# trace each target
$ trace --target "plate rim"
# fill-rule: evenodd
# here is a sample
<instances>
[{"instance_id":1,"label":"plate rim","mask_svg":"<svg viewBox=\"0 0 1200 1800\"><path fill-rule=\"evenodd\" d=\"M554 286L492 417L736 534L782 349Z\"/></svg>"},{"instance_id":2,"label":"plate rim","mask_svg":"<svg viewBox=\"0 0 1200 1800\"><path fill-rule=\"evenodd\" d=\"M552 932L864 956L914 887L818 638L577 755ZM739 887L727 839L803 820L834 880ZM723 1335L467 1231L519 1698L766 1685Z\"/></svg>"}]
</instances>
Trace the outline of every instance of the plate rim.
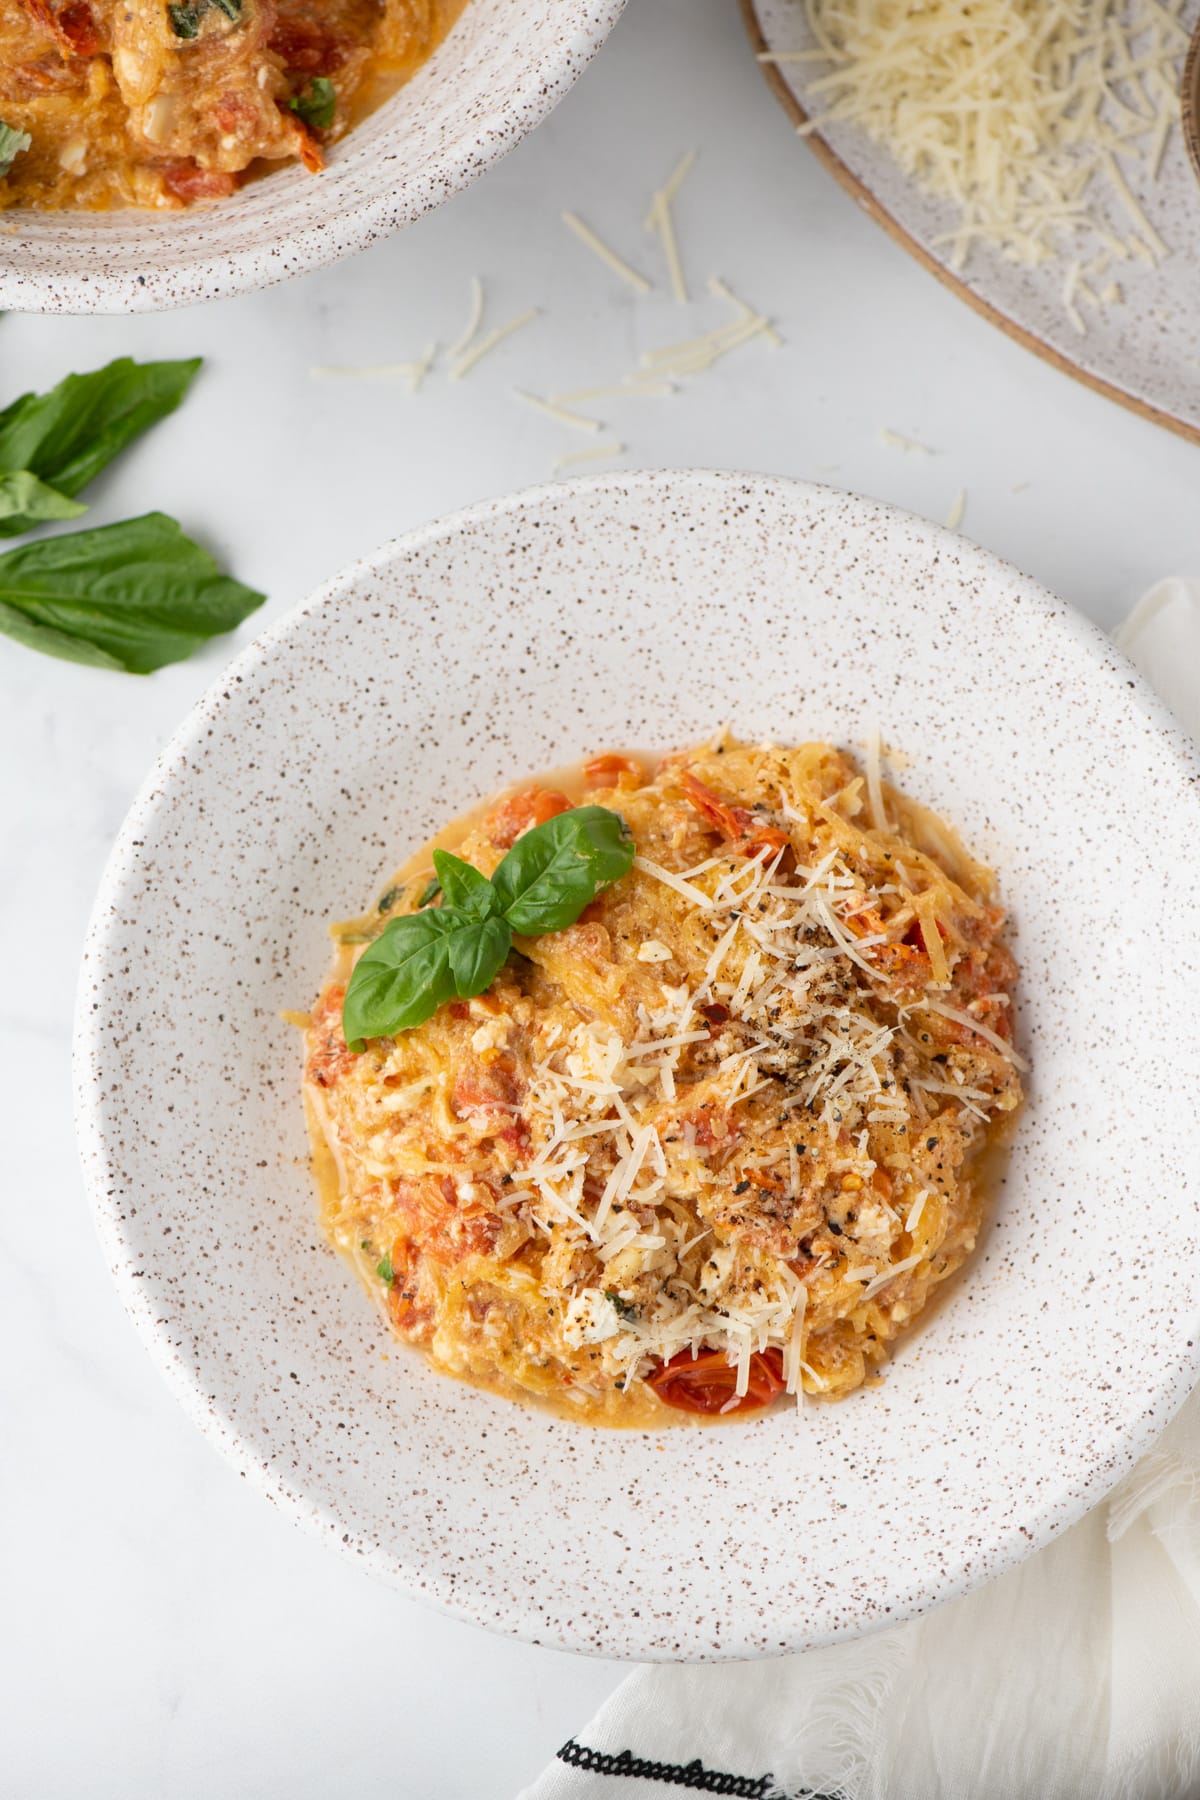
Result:
<instances>
[{"instance_id":1,"label":"plate rim","mask_svg":"<svg viewBox=\"0 0 1200 1800\"><path fill-rule=\"evenodd\" d=\"M922 267L975 312L1014 341L1055 368L1109 401L1193 444L1200 445L1200 426L1182 419L1081 366L977 293L920 243L879 200L871 189L849 166L819 131L809 128L803 133L805 143L862 210ZM810 117L775 64L760 59L772 50L758 14L757 0L738 0L743 23L765 82L796 128L811 126Z\"/></svg>"},{"instance_id":2,"label":"plate rim","mask_svg":"<svg viewBox=\"0 0 1200 1800\"><path fill-rule=\"evenodd\" d=\"M121 1225L117 1169L102 1128L93 1066L103 1047L103 1014L87 989L89 976L102 961L123 888L136 869L144 825L159 806L170 804L168 783L200 743L234 687L262 665L311 616L336 603L367 574L479 525L566 498L691 485L720 493L747 487L778 492L802 504L814 496L849 502L861 513L913 525L925 544L940 545L988 576L1020 580L1023 602L1077 639L1091 659L1111 662L1126 680L1139 709L1200 797L1200 746L1186 733L1159 695L1106 633L1078 610L994 552L906 509L818 482L764 472L678 467L642 469L553 481L478 501L405 532L347 564L251 640L193 703L156 758L130 805L110 851L89 917L76 993L71 1052L74 1126L90 1210L112 1282L144 1349L190 1421L243 1479L289 1519L389 1585L444 1614L528 1643L617 1660L680 1663L758 1659L855 1639L915 1618L1004 1574L1055 1539L1099 1503L1149 1449L1200 1382L1200 1330L1179 1346L1118 1444L1107 1443L1066 1489L1041 1502L1033 1525L1027 1517L990 1541L983 1572L958 1562L950 1578L926 1577L918 1593L870 1624L837 1622L815 1634L782 1627L790 1643L765 1648L743 1629L719 1645L681 1653L646 1644L631 1647L548 1627L533 1605L500 1621L463 1584L449 1584L351 1529L275 1462L262 1459L253 1441L205 1394L140 1280Z\"/></svg>"}]
</instances>

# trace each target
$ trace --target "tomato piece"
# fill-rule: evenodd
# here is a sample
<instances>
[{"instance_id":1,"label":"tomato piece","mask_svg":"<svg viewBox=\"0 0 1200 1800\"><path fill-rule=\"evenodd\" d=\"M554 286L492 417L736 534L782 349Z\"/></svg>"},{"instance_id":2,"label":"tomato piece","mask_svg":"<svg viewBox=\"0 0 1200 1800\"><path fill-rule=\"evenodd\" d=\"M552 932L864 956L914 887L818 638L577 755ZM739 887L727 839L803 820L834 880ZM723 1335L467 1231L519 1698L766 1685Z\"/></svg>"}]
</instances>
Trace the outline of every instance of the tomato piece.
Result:
<instances>
[{"instance_id":1,"label":"tomato piece","mask_svg":"<svg viewBox=\"0 0 1200 1800\"><path fill-rule=\"evenodd\" d=\"M308 128L297 122L296 131L296 152L308 172L312 174L320 173L325 167L324 151L318 140Z\"/></svg>"},{"instance_id":2,"label":"tomato piece","mask_svg":"<svg viewBox=\"0 0 1200 1800\"><path fill-rule=\"evenodd\" d=\"M237 184L237 177L229 172L202 169L193 158L179 158L163 164L163 182L168 191L186 204L196 200L226 197L233 192Z\"/></svg>"},{"instance_id":3,"label":"tomato piece","mask_svg":"<svg viewBox=\"0 0 1200 1800\"><path fill-rule=\"evenodd\" d=\"M557 815L573 808L573 802L564 794L556 790L544 790L536 785L501 802L488 819L486 826L489 839L496 848L508 849L525 830L544 823Z\"/></svg>"},{"instance_id":4,"label":"tomato piece","mask_svg":"<svg viewBox=\"0 0 1200 1800\"><path fill-rule=\"evenodd\" d=\"M412 1253L418 1254L441 1266L452 1269L469 1255L489 1253L494 1247L503 1224L500 1216L489 1209L486 1199L464 1205L459 1202L455 1183L450 1177L425 1177L399 1180L393 1184L392 1201L396 1217L400 1221Z\"/></svg>"},{"instance_id":5,"label":"tomato piece","mask_svg":"<svg viewBox=\"0 0 1200 1800\"><path fill-rule=\"evenodd\" d=\"M286 69L313 75L332 75L345 63L349 46L346 39L323 23L283 12L268 39L268 48L280 58Z\"/></svg>"},{"instance_id":6,"label":"tomato piece","mask_svg":"<svg viewBox=\"0 0 1200 1800\"><path fill-rule=\"evenodd\" d=\"M694 1357L690 1351L681 1352L660 1367L648 1380L648 1384L665 1404L676 1409L707 1415L748 1411L765 1407L785 1389L782 1352L775 1347L751 1356L748 1389L744 1396L736 1396L737 1368L729 1363L724 1351L705 1351Z\"/></svg>"},{"instance_id":7,"label":"tomato piece","mask_svg":"<svg viewBox=\"0 0 1200 1800\"><path fill-rule=\"evenodd\" d=\"M71 0L56 12L48 0L24 0L29 14L54 37L62 53L67 56L93 57L101 50L101 43L98 27L87 0Z\"/></svg>"},{"instance_id":8,"label":"tomato piece","mask_svg":"<svg viewBox=\"0 0 1200 1800\"><path fill-rule=\"evenodd\" d=\"M584 765L584 777L588 785L608 787L616 786L622 774L634 775L640 785L642 778L642 770L634 760L614 753L606 753L594 757Z\"/></svg>"},{"instance_id":9,"label":"tomato piece","mask_svg":"<svg viewBox=\"0 0 1200 1800\"><path fill-rule=\"evenodd\" d=\"M432 1333L433 1309L421 1300L419 1289L420 1250L416 1245L403 1239L395 1239L387 1252L393 1271L393 1278L387 1293L387 1309L397 1333L410 1343L427 1342Z\"/></svg>"},{"instance_id":10,"label":"tomato piece","mask_svg":"<svg viewBox=\"0 0 1200 1800\"><path fill-rule=\"evenodd\" d=\"M308 1080L323 1088L333 1087L357 1060L346 1044L342 1026L342 1008L346 990L343 984L331 984L322 995L312 1015L312 1029L314 1044L308 1059L306 1074Z\"/></svg>"},{"instance_id":11,"label":"tomato piece","mask_svg":"<svg viewBox=\"0 0 1200 1800\"><path fill-rule=\"evenodd\" d=\"M779 828L763 824L753 812L722 799L689 771L685 770L680 773L680 784L688 801L711 826L731 841L741 854L749 856L785 847L790 841L787 833Z\"/></svg>"}]
</instances>

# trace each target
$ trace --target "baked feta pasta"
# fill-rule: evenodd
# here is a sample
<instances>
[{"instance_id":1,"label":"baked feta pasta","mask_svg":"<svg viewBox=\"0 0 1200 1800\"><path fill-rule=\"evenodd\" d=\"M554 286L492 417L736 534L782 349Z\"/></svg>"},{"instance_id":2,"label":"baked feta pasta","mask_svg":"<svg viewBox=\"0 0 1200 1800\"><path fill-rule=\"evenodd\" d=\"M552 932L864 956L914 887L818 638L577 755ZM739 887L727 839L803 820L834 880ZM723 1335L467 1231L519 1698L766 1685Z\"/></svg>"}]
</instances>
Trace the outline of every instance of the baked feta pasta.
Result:
<instances>
[{"instance_id":1,"label":"baked feta pasta","mask_svg":"<svg viewBox=\"0 0 1200 1800\"><path fill-rule=\"evenodd\" d=\"M306 1096L328 1238L353 1264L392 1332L440 1370L516 1400L546 1402L592 1425L644 1425L742 1418L786 1395L836 1400L877 1379L891 1347L971 1253L981 1226L990 1156L1023 1098L1011 1014L1016 971L990 875L938 818L883 780L877 754L859 764L829 744L751 745L721 736L702 748L659 758L601 754L566 782L518 787L411 859L367 916L335 927L336 966L306 1023Z\"/></svg>"},{"instance_id":2,"label":"baked feta pasta","mask_svg":"<svg viewBox=\"0 0 1200 1800\"><path fill-rule=\"evenodd\" d=\"M69 0L0 0L0 206L111 208L117 206L176 207L228 195L249 176L297 159L314 173L322 167L325 149L413 73L438 44L462 9L463 0Z\"/></svg>"}]
</instances>

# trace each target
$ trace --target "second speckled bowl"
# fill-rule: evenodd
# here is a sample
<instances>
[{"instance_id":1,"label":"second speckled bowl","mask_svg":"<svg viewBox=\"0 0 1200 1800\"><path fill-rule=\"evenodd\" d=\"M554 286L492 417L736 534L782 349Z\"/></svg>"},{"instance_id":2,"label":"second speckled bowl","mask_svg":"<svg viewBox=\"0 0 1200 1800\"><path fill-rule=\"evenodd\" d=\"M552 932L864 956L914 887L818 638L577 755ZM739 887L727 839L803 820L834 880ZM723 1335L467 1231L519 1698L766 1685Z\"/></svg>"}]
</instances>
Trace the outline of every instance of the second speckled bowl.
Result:
<instances>
[{"instance_id":1,"label":"second speckled bowl","mask_svg":"<svg viewBox=\"0 0 1200 1800\"><path fill-rule=\"evenodd\" d=\"M138 797L106 871L82 968L76 1054L77 1111L88 1182L117 1284L152 1354L194 1420L254 1484L358 1564L457 1615L533 1640L624 1657L744 1657L816 1645L897 1621L1002 1571L1075 1519L1129 1467L1186 1395L1200 1364L1200 1220L1194 1095L1200 1091L1194 894L1200 881L1200 767L1162 706L1097 630L1006 565L945 531L868 501L779 479L658 472L553 487L482 506L417 532L353 567L245 652L184 725ZM875 725L916 759L904 784L951 819L1000 871L1023 967L1020 1032L1033 1064L1031 1092L990 1233L954 1290L874 1390L722 1430L601 1434L453 1383L395 1344L316 1229L300 1100L300 1042L279 1012L309 1004L327 966L326 918L353 912L442 820L514 777L608 745L669 746L696 740L726 719L746 737L856 741Z\"/></svg>"},{"instance_id":2,"label":"second speckled bowl","mask_svg":"<svg viewBox=\"0 0 1200 1800\"><path fill-rule=\"evenodd\" d=\"M0 244L0 309L33 312L130 312L164 308L259 288L365 248L441 204L523 139L563 96L607 37L625 0L470 0L447 38L414 78L332 149L325 172L313 177L297 164L252 181L226 200L181 211L48 212L17 208L4 212Z\"/></svg>"}]
</instances>

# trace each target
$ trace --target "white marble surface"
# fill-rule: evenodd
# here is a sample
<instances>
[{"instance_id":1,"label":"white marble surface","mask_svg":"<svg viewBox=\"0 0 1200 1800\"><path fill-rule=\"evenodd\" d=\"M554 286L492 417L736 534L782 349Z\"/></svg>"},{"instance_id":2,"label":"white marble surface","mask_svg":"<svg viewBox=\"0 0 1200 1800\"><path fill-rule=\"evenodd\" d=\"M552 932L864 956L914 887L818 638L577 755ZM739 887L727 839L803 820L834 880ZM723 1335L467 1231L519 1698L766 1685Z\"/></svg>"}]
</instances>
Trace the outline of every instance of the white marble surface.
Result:
<instances>
[{"instance_id":1,"label":"white marble surface","mask_svg":"<svg viewBox=\"0 0 1200 1800\"><path fill-rule=\"evenodd\" d=\"M695 279L719 272L780 321L786 348L748 347L674 399L628 401L604 415L637 463L748 466L829 480L941 518L966 487L965 529L1111 626L1157 576L1200 572L1199 451L1112 407L1036 361L964 309L872 227L796 142L747 53L733 0L633 0L609 47L547 126L483 182L432 218L357 261L247 299L142 320L0 320L0 399L119 354L204 354L210 362L188 405L95 487L93 523L158 506L175 513L281 612L355 553L442 511L547 476L558 452L587 445L516 402L511 389L580 386L622 373L638 350L724 317L711 301L687 315L619 287L561 229L559 210L574 206L647 270L659 271L640 224L647 192L688 148L701 154L677 208L685 259ZM0 931L9 950L0 1019L9 1149L0 1225L2 1460L0 1467L0 1793L8 1800L180 1800L195 1795L505 1800L609 1691L620 1670L488 1637L405 1603L294 1532L213 1456L176 1410L111 1295L83 1198L69 1122L68 1052L75 971L88 908L109 843L155 751L234 649L230 641L144 682L41 659L0 637ZM485 275L494 321L538 301L544 317L457 387L434 379L414 398L394 384L314 381L312 364L402 361L461 327L469 275ZM879 443L883 425L923 441L939 455L902 454Z\"/></svg>"}]
</instances>

